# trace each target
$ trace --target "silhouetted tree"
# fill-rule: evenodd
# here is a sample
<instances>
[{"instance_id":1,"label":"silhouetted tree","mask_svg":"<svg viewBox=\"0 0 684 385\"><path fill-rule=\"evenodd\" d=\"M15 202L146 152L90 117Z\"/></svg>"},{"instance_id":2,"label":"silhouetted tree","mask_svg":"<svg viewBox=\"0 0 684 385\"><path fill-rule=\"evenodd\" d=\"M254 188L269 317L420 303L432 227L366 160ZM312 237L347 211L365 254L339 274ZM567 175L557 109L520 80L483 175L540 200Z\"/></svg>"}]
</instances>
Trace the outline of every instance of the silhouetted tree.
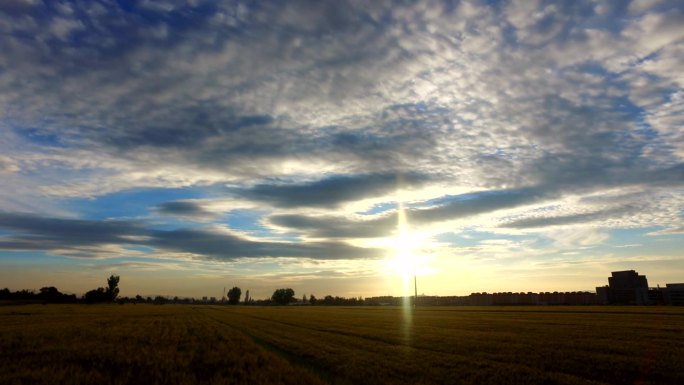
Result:
<instances>
[{"instance_id":1,"label":"silhouetted tree","mask_svg":"<svg viewBox=\"0 0 684 385\"><path fill-rule=\"evenodd\" d=\"M317 301L317 299L313 294L311 295L310 295L309 299L309 303L312 305L316 305Z\"/></svg>"},{"instance_id":2,"label":"silhouetted tree","mask_svg":"<svg viewBox=\"0 0 684 385\"><path fill-rule=\"evenodd\" d=\"M40 294L39 292L38 297L42 300L46 302L57 302L61 299L62 293L59 292L56 287L52 286L50 287L44 287L40 289Z\"/></svg>"},{"instance_id":3,"label":"silhouetted tree","mask_svg":"<svg viewBox=\"0 0 684 385\"><path fill-rule=\"evenodd\" d=\"M279 289L275 290L271 298L273 302L278 303L276 304L284 305L288 304L294 300L295 293L293 289L289 288Z\"/></svg>"},{"instance_id":4,"label":"silhouetted tree","mask_svg":"<svg viewBox=\"0 0 684 385\"><path fill-rule=\"evenodd\" d=\"M251 301L250 300L249 290L247 290L244 298L244 303L247 304Z\"/></svg>"},{"instance_id":5,"label":"silhouetted tree","mask_svg":"<svg viewBox=\"0 0 684 385\"><path fill-rule=\"evenodd\" d=\"M119 291L118 284L121 277L112 275L107 279L107 288L100 287L100 288L88 291L84 296L83 299L87 304L88 303L113 302L118 295Z\"/></svg>"},{"instance_id":6,"label":"silhouetted tree","mask_svg":"<svg viewBox=\"0 0 684 385\"><path fill-rule=\"evenodd\" d=\"M107 282L108 286L106 291L109 298L109 301L114 301L118 295L119 294L119 290L118 286L120 278L121 277L117 276L111 275L107 280Z\"/></svg>"},{"instance_id":7,"label":"silhouetted tree","mask_svg":"<svg viewBox=\"0 0 684 385\"><path fill-rule=\"evenodd\" d=\"M238 304L241 296L241 289L238 287L233 287L233 288L229 290L227 294L228 298L228 302L233 305L234 305Z\"/></svg>"},{"instance_id":8,"label":"silhouetted tree","mask_svg":"<svg viewBox=\"0 0 684 385\"><path fill-rule=\"evenodd\" d=\"M41 288L39 293L35 296L39 299L45 303L69 303L76 302L76 295L68 295L61 293L56 287L52 286L50 287L45 287Z\"/></svg>"},{"instance_id":9,"label":"silhouetted tree","mask_svg":"<svg viewBox=\"0 0 684 385\"><path fill-rule=\"evenodd\" d=\"M104 288L100 287L100 288L89 291L85 293L84 298L85 302L91 304L96 303L105 302L109 301L109 296L107 292L106 292Z\"/></svg>"},{"instance_id":10,"label":"silhouetted tree","mask_svg":"<svg viewBox=\"0 0 684 385\"><path fill-rule=\"evenodd\" d=\"M50 287L42 287L38 293L30 290L23 290L12 292L6 288L0 290L0 300L21 301L40 301L45 304L50 303L73 303L77 301L76 295L70 295L64 294L58 291L56 287Z\"/></svg>"},{"instance_id":11,"label":"silhouetted tree","mask_svg":"<svg viewBox=\"0 0 684 385\"><path fill-rule=\"evenodd\" d=\"M309 301L312 305L341 306L357 306L366 304L366 301L361 297L354 297L348 298L336 296L327 295L322 299L318 300L314 297L310 298Z\"/></svg>"}]
</instances>

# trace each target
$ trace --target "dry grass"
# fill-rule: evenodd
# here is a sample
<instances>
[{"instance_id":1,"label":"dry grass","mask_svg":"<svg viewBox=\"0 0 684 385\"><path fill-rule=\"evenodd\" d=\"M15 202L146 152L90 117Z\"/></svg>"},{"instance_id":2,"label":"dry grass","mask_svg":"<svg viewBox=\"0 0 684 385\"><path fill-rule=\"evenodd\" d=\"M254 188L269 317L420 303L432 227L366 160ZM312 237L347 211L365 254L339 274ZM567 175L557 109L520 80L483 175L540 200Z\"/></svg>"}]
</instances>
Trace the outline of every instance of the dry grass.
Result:
<instances>
[{"instance_id":1,"label":"dry grass","mask_svg":"<svg viewBox=\"0 0 684 385\"><path fill-rule=\"evenodd\" d=\"M398 308L388 308L153 306L149 305L103 306L59 306L0 307L0 383L275 383L398 384L498 383L521 384L638 383L671 384L684 383L681 360L684 355L684 308L539 307L484 307L420 308L409 314Z\"/></svg>"},{"instance_id":2,"label":"dry grass","mask_svg":"<svg viewBox=\"0 0 684 385\"><path fill-rule=\"evenodd\" d=\"M128 306L106 305L99 306L65 305L47 306L0 307L0 384L146 384L280 384L321 383L309 370L294 367L286 360L257 346L254 342L232 328L217 323L189 306Z\"/></svg>"},{"instance_id":3,"label":"dry grass","mask_svg":"<svg viewBox=\"0 0 684 385\"><path fill-rule=\"evenodd\" d=\"M393 308L208 308L203 310L210 316L226 324L235 325L255 339L307 362L314 368L332 378L348 383L384 384L447 383L636 383L684 383L684 376L679 368L684 348L684 309L666 308L610 308L606 307L570 308L467 308L420 308L409 317L401 309Z\"/></svg>"}]
</instances>

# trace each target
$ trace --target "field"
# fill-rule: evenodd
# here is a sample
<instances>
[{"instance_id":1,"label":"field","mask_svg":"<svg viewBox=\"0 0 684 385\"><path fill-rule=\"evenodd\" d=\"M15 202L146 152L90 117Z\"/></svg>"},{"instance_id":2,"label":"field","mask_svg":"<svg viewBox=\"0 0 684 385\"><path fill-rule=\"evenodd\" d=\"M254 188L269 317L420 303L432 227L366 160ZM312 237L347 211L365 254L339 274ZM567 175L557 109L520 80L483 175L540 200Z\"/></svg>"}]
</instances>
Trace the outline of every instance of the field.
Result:
<instances>
[{"instance_id":1,"label":"field","mask_svg":"<svg viewBox=\"0 0 684 385\"><path fill-rule=\"evenodd\" d=\"M385 307L242 307L171 305L27 305L23 306L0 306L0 384L123 384L127 383L156 384L226 383L235 384L488 384L584 384L599 383L622 384L684 384L684 309L669 307L480 307L420 308L414 311Z\"/></svg>"}]
</instances>

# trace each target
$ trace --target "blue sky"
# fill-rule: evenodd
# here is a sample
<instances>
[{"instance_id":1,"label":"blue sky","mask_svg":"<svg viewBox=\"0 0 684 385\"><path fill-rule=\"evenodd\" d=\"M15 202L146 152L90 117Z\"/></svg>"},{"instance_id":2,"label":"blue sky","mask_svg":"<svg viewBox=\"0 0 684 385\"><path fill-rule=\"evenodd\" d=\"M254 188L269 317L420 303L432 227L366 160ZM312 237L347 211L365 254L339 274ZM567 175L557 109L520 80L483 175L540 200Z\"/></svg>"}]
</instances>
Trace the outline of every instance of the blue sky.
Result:
<instances>
[{"instance_id":1,"label":"blue sky","mask_svg":"<svg viewBox=\"0 0 684 385\"><path fill-rule=\"evenodd\" d=\"M680 2L649 0L619 1L419 1L415 2L277 1L65 1L9 0L0 6L0 288L35 289L49 285L78 294L102 284L109 274L120 274L122 295L219 296L225 287L239 286L256 298L267 297L278 287L292 287L299 294L359 296L404 294L407 271L418 272L420 293L446 295L501 291L590 290L605 283L610 271L636 268L652 285L684 281L684 33L684 8Z\"/></svg>"}]
</instances>

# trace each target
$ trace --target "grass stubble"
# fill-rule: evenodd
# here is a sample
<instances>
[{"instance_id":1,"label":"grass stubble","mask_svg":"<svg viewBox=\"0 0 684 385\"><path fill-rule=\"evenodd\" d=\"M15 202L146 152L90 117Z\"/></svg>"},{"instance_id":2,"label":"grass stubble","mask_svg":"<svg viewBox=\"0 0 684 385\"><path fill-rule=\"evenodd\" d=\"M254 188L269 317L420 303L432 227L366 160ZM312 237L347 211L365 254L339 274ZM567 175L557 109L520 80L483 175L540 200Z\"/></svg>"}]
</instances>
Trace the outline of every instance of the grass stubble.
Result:
<instances>
[{"instance_id":1,"label":"grass stubble","mask_svg":"<svg viewBox=\"0 0 684 385\"><path fill-rule=\"evenodd\" d=\"M98 305L0 306L0 384L7 384L315 384L622 384L684 384L684 309L671 307L473 307L419 308L408 314L397 307L248 307L167 305Z\"/></svg>"}]
</instances>

